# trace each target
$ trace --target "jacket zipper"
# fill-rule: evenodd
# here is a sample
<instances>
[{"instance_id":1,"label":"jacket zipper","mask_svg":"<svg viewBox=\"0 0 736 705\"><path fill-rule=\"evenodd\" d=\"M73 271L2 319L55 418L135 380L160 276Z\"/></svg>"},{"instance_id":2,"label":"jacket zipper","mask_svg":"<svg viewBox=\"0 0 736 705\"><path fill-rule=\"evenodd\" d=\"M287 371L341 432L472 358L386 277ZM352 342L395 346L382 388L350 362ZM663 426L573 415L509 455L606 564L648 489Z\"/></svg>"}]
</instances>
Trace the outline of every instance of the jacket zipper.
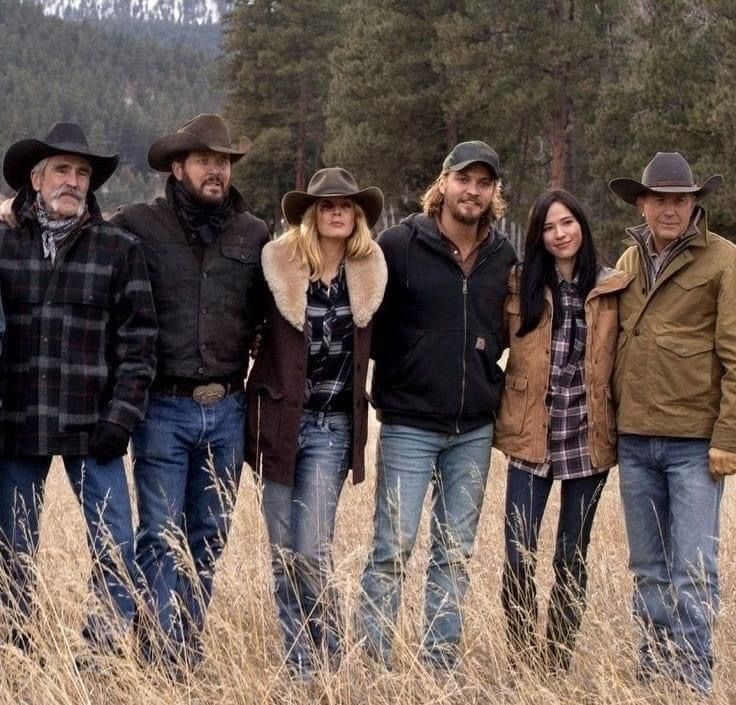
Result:
<instances>
[{"instance_id":1,"label":"jacket zipper","mask_svg":"<svg viewBox=\"0 0 736 705\"><path fill-rule=\"evenodd\" d=\"M462 367L461 398L459 411L456 420L455 428L456 434L460 434L460 422L464 408L466 387L467 356L468 316L467 304L468 284L468 277L480 266L487 260L490 255L495 253L502 247L504 240L498 237L498 241L493 249L483 258L476 261L468 276L463 275L463 285L462 289L463 299L463 334Z\"/></svg>"},{"instance_id":2,"label":"jacket zipper","mask_svg":"<svg viewBox=\"0 0 736 705\"><path fill-rule=\"evenodd\" d=\"M467 285L468 281L467 277L463 276L463 285L462 289L463 297L463 337L462 360L461 398L459 411L456 421L456 433L460 434L460 421L464 407L466 383L466 371L467 325Z\"/></svg>"}]
</instances>

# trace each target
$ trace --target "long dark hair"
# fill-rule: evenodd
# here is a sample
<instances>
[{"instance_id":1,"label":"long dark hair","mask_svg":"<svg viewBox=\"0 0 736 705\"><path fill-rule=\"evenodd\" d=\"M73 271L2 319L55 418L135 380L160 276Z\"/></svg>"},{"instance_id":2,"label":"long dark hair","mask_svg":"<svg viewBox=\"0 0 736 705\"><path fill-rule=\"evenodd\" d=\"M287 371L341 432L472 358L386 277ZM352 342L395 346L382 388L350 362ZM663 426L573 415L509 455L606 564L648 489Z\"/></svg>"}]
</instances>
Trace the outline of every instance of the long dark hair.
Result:
<instances>
[{"instance_id":1,"label":"long dark hair","mask_svg":"<svg viewBox=\"0 0 736 705\"><path fill-rule=\"evenodd\" d=\"M544 310L545 302L544 295L545 287L549 288L553 296L554 328L559 325L560 302L554 256L549 253L544 245L543 232L548 211L553 203L558 202L568 208L580 226L582 235L582 243L576 257L575 272L578 278L577 291L584 300L595 284L598 267L597 257L588 220L579 202L569 193L563 190L550 190L541 194L532 205L528 220L525 248L525 258L521 269L520 294L521 325L517 335L522 336L533 330L538 326Z\"/></svg>"}]
</instances>

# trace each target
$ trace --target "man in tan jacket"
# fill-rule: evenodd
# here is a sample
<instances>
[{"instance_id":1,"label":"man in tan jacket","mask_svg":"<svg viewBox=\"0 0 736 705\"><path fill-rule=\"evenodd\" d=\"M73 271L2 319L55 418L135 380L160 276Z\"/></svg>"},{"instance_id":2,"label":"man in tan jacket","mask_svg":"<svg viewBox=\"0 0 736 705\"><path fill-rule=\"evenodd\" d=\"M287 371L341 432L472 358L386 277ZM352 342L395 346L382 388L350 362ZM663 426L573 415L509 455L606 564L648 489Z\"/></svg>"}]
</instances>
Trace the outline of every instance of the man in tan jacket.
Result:
<instances>
[{"instance_id":1,"label":"man in tan jacket","mask_svg":"<svg viewBox=\"0 0 736 705\"><path fill-rule=\"evenodd\" d=\"M627 230L633 241L617 265L635 277L620 299L620 328L614 372L614 390L618 411L620 485L630 552L629 565L635 576L634 613L643 630L636 677L645 681L661 673L681 681L703 694L712 690L712 626L719 604L717 561L720 505L725 475L736 472L736 245L709 231L701 200L720 186L721 176L712 176L701 185L696 184L687 161L678 153L658 153L643 171L641 182L625 178L613 179L608 186L615 194L638 209L646 222Z\"/></svg>"}]
</instances>

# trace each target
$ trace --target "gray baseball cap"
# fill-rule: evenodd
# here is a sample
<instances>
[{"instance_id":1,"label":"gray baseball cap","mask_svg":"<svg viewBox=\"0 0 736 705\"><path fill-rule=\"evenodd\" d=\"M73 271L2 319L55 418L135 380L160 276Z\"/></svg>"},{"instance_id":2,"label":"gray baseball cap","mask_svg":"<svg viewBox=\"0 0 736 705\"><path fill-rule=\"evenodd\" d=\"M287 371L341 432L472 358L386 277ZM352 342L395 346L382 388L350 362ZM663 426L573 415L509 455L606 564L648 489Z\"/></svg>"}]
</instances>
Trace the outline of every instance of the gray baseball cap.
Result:
<instances>
[{"instance_id":1,"label":"gray baseball cap","mask_svg":"<svg viewBox=\"0 0 736 705\"><path fill-rule=\"evenodd\" d=\"M498 155L489 145L482 141L476 140L458 143L445 159L443 163L443 171L459 171L469 166L470 164L478 162L487 165L491 170L493 175L497 180L500 176L500 163Z\"/></svg>"}]
</instances>

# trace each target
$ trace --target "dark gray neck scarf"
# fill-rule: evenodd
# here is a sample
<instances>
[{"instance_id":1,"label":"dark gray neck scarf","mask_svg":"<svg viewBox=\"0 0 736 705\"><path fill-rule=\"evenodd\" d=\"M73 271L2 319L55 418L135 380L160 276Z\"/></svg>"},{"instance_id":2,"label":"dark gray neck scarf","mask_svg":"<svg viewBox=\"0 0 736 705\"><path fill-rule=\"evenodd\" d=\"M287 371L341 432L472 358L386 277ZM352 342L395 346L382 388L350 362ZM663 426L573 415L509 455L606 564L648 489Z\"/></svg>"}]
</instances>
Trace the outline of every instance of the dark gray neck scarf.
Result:
<instances>
[{"instance_id":1,"label":"dark gray neck scarf","mask_svg":"<svg viewBox=\"0 0 736 705\"><path fill-rule=\"evenodd\" d=\"M41 197L40 191L36 196L36 217L41 229L44 258L50 258L53 264L58 251L80 224L87 214L86 206L81 214L61 219L51 219Z\"/></svg>"}]
</instances>

